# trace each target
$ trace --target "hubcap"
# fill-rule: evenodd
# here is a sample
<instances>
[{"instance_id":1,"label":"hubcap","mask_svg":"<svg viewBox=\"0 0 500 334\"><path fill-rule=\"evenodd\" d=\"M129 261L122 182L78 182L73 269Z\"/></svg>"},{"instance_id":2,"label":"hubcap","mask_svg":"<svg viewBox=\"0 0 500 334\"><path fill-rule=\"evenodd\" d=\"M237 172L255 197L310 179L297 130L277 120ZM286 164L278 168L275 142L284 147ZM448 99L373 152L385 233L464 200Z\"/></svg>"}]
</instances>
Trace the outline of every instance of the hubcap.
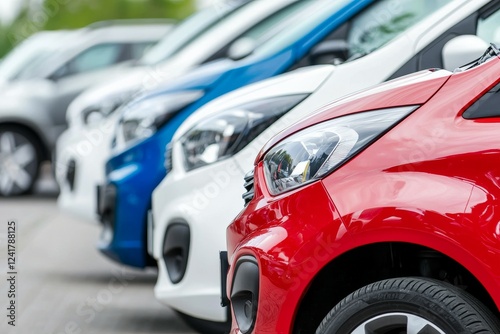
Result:
<instances>
[{"instance_id":1,"label":"hubcap","mask_svg":"<svg viewBox=\"0 0 500 334\"><path fill-rule=\"evenodd\" d=\"M35 149L32 143L26 138L20 134L15 132L4 132L0 134L0 194L5 195L9 195L18 194L24 192L30 188L36 175L37 165L37 158Z\"/></svg>"},{"instance_id":2,"label":"hubcap","mask_svg":"<svg viewBox=\"0 0 500 334\"><path fill-rule=\"evenodd\" d=\"M351 334L367 334L371 333L396 334L445 334L445 332L436 325L425 319L419 316L407 313L387 313L370 319L356 328Z\"/></svg>"}]
</instances>

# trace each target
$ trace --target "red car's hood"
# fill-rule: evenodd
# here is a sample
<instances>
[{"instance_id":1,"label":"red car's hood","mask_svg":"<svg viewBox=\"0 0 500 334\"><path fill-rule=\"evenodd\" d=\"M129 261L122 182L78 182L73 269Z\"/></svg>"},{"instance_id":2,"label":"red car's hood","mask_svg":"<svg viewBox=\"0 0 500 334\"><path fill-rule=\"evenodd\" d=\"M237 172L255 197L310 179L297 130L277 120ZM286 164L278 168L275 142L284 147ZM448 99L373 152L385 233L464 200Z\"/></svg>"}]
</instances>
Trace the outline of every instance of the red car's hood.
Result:
<instances>
[{"instance_id":1,"label":"red car's hood","mask_svg":"<svg viewBox=\"0 0 500 334\"><path fill-rule=\"evenodd\" d=\"M423 104L431 98L444 84L453 73L443 70L425 70L399 78L347 96L335 101L320 109L316 112L293 125L271 139L261 150L256 159L256 164L260 161L265 153L272 147L285 138L301 130L316 124L341 116L364 111L408 105L419 105Z\"/></svg>"}]
</instances>

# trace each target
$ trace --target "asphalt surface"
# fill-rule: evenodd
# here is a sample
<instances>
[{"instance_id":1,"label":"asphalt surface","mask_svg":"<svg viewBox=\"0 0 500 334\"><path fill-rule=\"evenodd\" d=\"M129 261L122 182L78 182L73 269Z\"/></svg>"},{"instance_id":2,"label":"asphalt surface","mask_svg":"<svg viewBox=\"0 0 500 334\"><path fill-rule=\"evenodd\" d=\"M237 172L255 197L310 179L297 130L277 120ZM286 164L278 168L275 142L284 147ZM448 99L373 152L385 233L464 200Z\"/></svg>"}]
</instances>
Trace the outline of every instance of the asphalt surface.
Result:
<instances>
[{"instance_id":1,"label":"asphalt surface","mask_svg":"<svg viewBox=\"0 0 500 334\"><path fill-rule=\"evenodd\" d=\"M0 199L0 249L0 333L31 334L60 334L167 333L193 333L173 311L156 301L153 294L153 289L156 279L155 271L137 271L114 264L102 256L95 248L100 231L99 227L79 220L57 211L55 188L49 179L38 185L38 195L10 199ZM16 221L16 261L14 265L15 275L7 274L12 269L8 267L7 230L9 221ZM7 309L13 299L15 303L15 327L8 324L10 311ZM15 298L9 298L9 290L13 292L8 279L15 276Z\"/></svg>"}]
</instances>

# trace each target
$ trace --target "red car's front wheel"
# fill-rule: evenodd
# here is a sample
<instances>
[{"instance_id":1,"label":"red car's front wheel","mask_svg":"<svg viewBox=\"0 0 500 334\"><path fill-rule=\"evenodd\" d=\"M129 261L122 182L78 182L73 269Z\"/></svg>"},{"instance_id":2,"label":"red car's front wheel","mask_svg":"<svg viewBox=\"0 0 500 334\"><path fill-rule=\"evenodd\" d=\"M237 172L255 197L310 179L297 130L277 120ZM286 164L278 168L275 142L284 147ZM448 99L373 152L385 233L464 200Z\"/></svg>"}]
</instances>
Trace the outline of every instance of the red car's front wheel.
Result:
<instances>
[{"instance_id":1,"label":"red car's front wheel","mask_svg":"<svg viewBox=\"0 0 500 334\"><path fill-rule=\"evenodd\" d=\"M374 333L381 334L434 334L467 333L473 334L486 333L500 333L500 327L497 320L486 307L467 293L443 282L428 279L416 278L397 278L385 280L371 284L360 289L349 295L333 308L325 318L317 330L316 334L334 334L339 333L362 334Z\"/></svg>"}]
</instances>

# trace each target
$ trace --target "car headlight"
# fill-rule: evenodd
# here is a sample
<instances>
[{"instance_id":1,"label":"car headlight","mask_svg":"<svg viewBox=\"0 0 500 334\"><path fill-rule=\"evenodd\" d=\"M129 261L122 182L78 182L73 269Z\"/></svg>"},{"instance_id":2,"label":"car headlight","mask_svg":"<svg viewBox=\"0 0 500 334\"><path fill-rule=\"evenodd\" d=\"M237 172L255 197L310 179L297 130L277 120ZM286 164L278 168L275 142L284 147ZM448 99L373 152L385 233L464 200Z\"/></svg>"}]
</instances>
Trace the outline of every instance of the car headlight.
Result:
<instances>
[{"instance_id":1,"label":"car headlight","mask_svg":"<svg viewBox=\"0 0 500 334\"><path fill-rule=\"evenodd\" d=\"M417 108L419 106L406 106L365 112L344 116L315 125L301 131L285 139L270 150L264 157L264 170L268 187L271 194L276 195L301 186L319 179L332 172L393 127Z\"/></svg>"},{"instance_id":2,"label":"car headlight","mask_svg":"<svg viewBox=\"0 0 500 334\"><path fill-rule=\"evenodd\" d=\"M162 95L147 99L128 105L124 107L117 131L116 137L117 143L126 144L133 141L147 138L151 136L164 125L181 110L203 96L204 91L188 91Z\"/></svg>"},{"instance_id":3,"label":"car headlight","mask_svg":"<svg viewBox=\"0 0 500 334\"><path fill-rule=\"evenodd\" d=\"M201 122L192 128L181 137L180 140L184 153L186 169L189 171L218 161L233 155L241 150L251 141L282 116L306 98L309 94L292 95L269 98L251 102L220 113Z\"/></svg>"},{"instance_id":4,"label":"car headlight","mask_svg":"<svg viewBox=\"0 0 500 334\"><path fill-rule=\"evenodd\" d=\"M106 99L97 104L89 106L82 111L81 115L83 124L88 125L95 124L111 115L115 111L121 106L125 103L129 101L132 94L123 94L125 95L115 96L116 97Z\"/></svg>"}]
</instances>

